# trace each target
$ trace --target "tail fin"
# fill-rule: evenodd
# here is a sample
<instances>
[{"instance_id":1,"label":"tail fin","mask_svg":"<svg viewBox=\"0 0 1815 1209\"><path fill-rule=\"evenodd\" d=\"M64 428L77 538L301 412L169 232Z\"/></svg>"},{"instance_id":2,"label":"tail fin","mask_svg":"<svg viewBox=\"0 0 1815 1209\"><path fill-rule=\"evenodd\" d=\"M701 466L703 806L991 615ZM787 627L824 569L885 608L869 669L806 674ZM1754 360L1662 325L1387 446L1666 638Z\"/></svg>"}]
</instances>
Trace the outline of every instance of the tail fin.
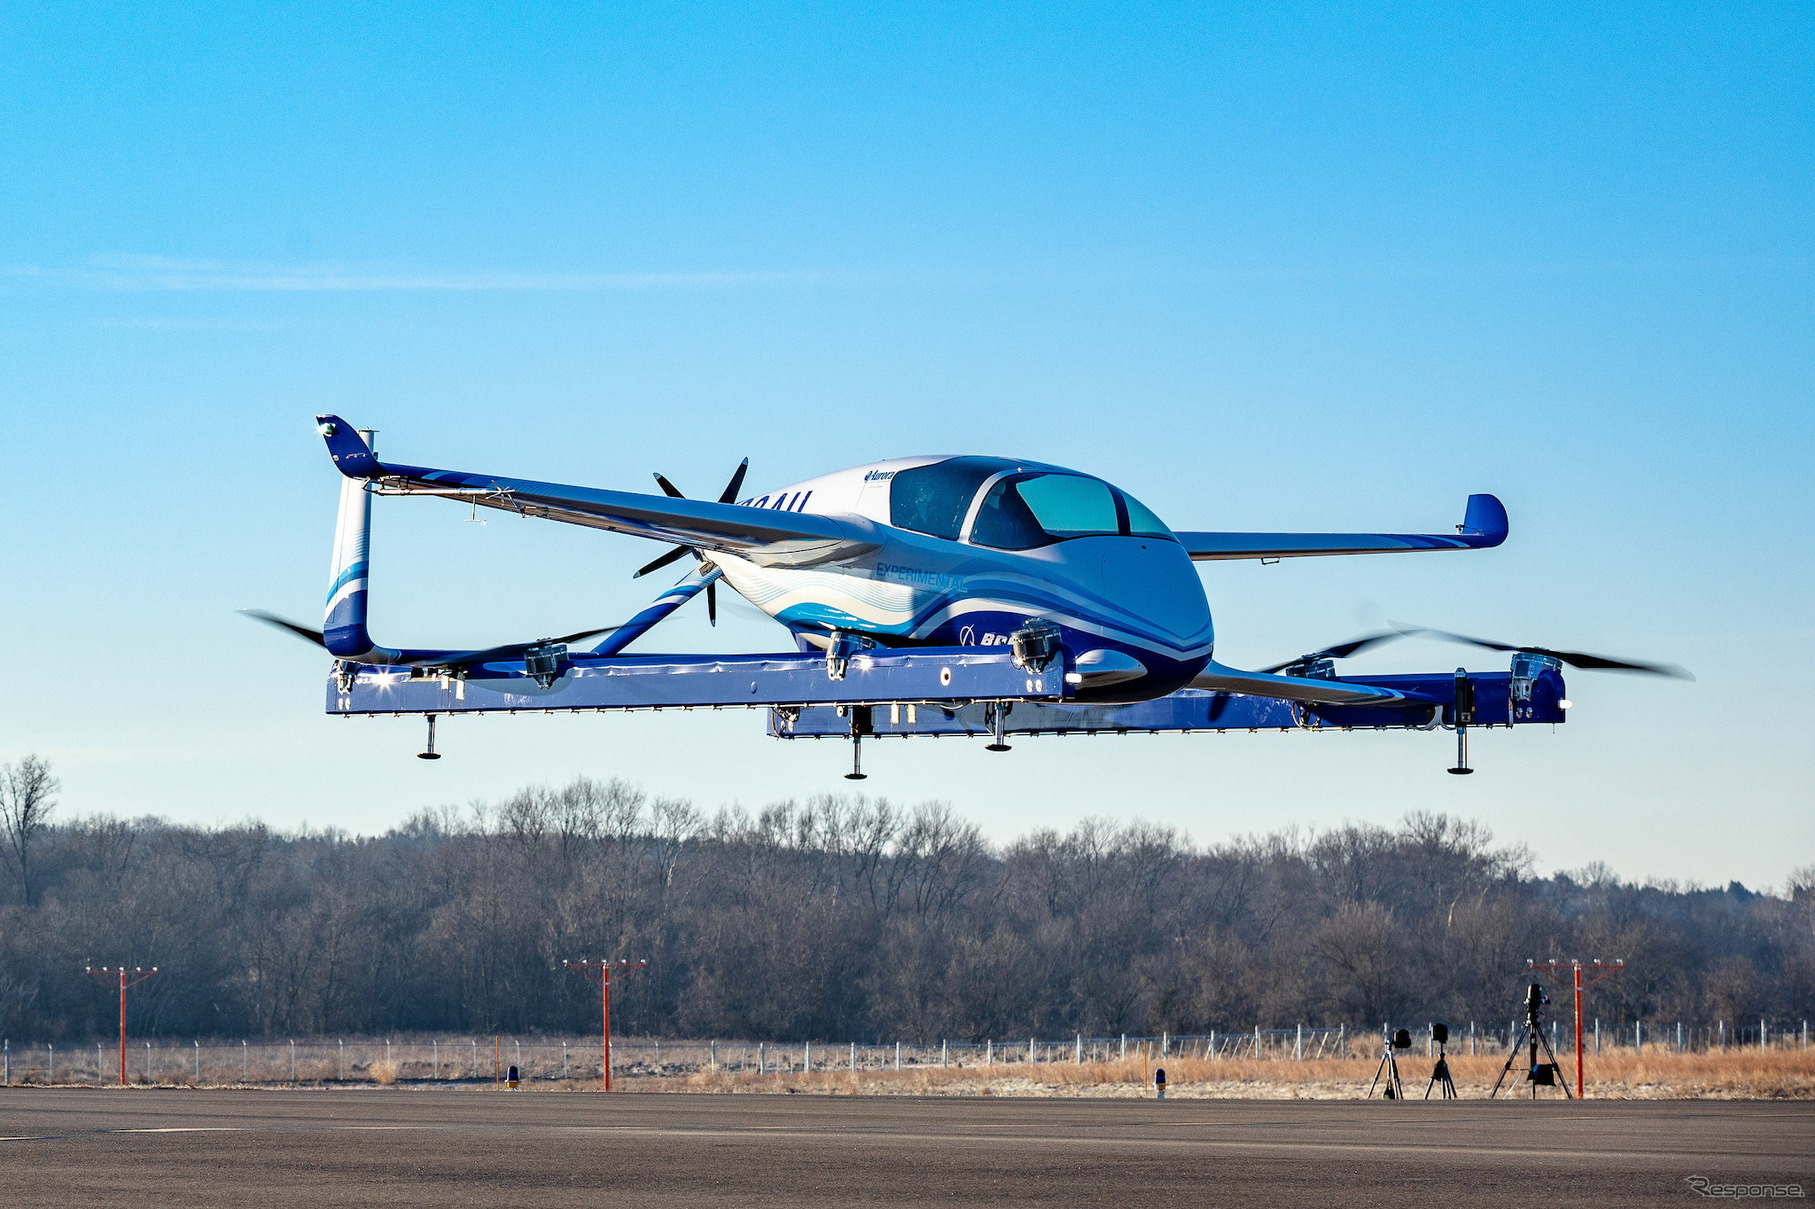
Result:
<instances>
[{"instance_id":1,"label":"tail fin","mask_svg":"<svg viewBox=\"0 0 1815 1209\"><path fill-rule=\"evenodd\" d=\"M373 646L367 627L371 499L362 470L378 466L369 444L369 433L361 434L334 416L317 417L343 477L323 628L324 644L337 657L355 659L372 654Z\"/></svg>"}]
</instances>

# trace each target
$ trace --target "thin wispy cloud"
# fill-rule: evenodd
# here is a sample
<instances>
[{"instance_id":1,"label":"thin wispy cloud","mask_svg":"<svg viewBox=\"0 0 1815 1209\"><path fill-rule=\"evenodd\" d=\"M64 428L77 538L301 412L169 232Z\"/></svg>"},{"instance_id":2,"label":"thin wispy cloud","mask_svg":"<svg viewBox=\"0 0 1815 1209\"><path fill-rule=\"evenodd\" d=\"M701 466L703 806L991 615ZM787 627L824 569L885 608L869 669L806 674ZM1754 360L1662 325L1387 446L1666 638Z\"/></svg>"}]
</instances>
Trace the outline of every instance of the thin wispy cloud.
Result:
<instances>
[{"instance_id":1,"label":"thin wispy cloud","mask_svg":"<svg viewBox=\"0 0 1815 1209\"><path fill-rule=\"evenodd\" d=\"M557 291L586 292L718 288L761 288L848 284L870 279L865 274L818 270L628 271L597 273L517 271L432 272L339 265L181 259L144 255L97 256L76 267L13 265L0 269L6 276L86 289L124 291L313 292L400 291Z\"/></svg>"},{"instance_id":2,"label":"thin wispy cloud","mask_svg":"<svg viewBox=\"0 0 1815 1209\"><path fill-rule=\"evenodd\" d=\"M847 270L718 270L582 272L512 271L436 271L322 263L290 264L134 255L103 255L69 267L30 265L0 266L0 277L76 289L125 292L612 292L872 286L1018 287L1060 285L1264 285L1313 281L1597 277L1667 274L1807 272L1815 262L1809 256L1587 260L1439 261L1335 264L1229 265L1132 265L1059 268L1044 266Z\"/></svg>"}]
</instances>

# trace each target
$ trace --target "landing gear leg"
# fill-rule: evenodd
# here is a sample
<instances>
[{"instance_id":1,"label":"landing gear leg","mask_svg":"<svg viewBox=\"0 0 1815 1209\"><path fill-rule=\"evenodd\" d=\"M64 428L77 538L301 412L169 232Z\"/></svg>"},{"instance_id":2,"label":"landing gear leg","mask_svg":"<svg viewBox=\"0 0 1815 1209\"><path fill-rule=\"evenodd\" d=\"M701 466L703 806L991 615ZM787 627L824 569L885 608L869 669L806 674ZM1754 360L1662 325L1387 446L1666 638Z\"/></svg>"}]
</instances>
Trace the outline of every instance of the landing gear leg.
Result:
<instances>
[{"instance_id":1,"label":"landing gear leg","mask_svg":"<svg viewBox=\"0 0 1815 1209\"><path fill-rule=\"evenodd\" d=\"M852 737L853 749L853 764L851 773L845 774L845 779L856 781L867 779L867 775L861 771L861 733L853 733Z\"/></svg>"},{"instance_id":2,"label":"landing gear leg","mask_svg":"<svg viewBox=\"0 0 1815 1209\"><path fill-rule=\"evenodd\" d=\"M1475 686L1464 668L1458 667L1455 673L1452 713L1458 744L1456 766L1449 768L1448 772L1454 775L1469 775L1473 770L1468 766L1466 730L1474 718L1476 698Z\"/></svg>"},{"instance_id":3,"label":"landing gear leg","mask_svg":"<svg viewBox=\"0 0 1815 1209\"><path fill-rule=\"evenodd\" d=\"M1467 727L1458 725L1456 732L1458 742L1457 763L1455 767L1451 767L1446 771L1455 775L1470 775L1474 770L1468 766L1467 743Z\"/></svg>"},{"instance_id":4,"label":"landing gear leg","mask_svg":"<svg viewBox=\"0 0 1815 1209\"><path fill-rule=\"evenodd\" d=\"M1007 710L1003 703L997 702L991 708L993 716L993 727L994 741L985 748L992 752L1006 752L1012 749L1005 741L1005 722Z\"/></svg>"},{"instance_id":5,"label":"landing gear leg","mask_svg":"<svg viewBox=\"0 0 1815 1209\"><path fill-rule=\"evenodd\" d=\"M427 740L425 750L417 754L419 759L430 760L436 760L440 758L440 754L435 751L435 735L437 714L428 714L427 719Z\"/></svg>"}]
</instances>

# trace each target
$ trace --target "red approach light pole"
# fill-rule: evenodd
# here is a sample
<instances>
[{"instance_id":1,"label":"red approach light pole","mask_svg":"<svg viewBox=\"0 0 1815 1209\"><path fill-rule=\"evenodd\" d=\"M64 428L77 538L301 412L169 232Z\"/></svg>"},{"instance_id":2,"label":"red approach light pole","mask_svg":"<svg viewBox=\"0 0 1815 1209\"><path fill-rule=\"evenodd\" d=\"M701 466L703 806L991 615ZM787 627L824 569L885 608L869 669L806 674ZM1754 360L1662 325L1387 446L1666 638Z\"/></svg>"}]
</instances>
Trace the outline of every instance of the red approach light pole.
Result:
<instances>
[{"instance_id":1,"label":"red approach light pole","mask_svg":"<svg viewBox=\"0 0 1815 1209\"><path fill-rule=\"evenodd\" d=\"M1590 986L1623 969L1625 963L1620 958L1606 964L1599 959L1594 959L1586 965L1577 958L1563 963L1553 959L1546 963L1527 962L1532 970L1542 970L1560 982L1557 971L1567 969L1572 971L1576 1068L1576 1095L1579 1100L1584 1096L1584 1080L1582 992L1585 986ZM1582 971L1586 968L1598 971L1597 975L1584 983Z\"/></svg>"},{"instance_id":2,"label":"red approach light pole","mask_svg":"<svg viewBox=\"0 0 1815 1209\"><path fill-rule=\"evenodd\" d=\"M583 970L589 979L599 984L602 990L602 1091L609 1092L611 1088L610 1017L610 998L611 978L612 972L625 973L647 967L648 961L600 961L564 961L565 968Z\"/></svg>"},{"instance_id":3,"label":"red approach light pole","mask_svg":"<svg viewBox=\"0 0 1815 1209\"><path fill-rule=\"evenodd\" d=\"M86 973L111 982L117 981L119 1000L119 1037L120 1083L122 1087L127 1086L126 1057L126 993L128 989L158 974L157 966L148 971L138 966L130 971L123 967L110 969L106 967L99 968L87 967Z\"/></svg>"}]
</instances>

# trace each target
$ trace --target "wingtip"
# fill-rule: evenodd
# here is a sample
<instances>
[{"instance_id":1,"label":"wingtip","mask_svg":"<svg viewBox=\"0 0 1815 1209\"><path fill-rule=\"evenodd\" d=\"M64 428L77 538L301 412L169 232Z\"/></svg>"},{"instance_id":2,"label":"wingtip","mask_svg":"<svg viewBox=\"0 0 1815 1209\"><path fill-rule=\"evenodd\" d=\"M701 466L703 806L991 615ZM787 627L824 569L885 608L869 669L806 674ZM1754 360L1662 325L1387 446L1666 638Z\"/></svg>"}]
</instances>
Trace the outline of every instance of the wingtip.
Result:
<instances>
[{"instance_id":1,"label":"wingtip","mask_svg":"<svg viewBox=\"0 0 1815 1209\"><path fill-rule=\"evenodd\" d=\"M1504 505L1497 496L1489 493L1478 493L1468 496L1464 520L1457 529L1462 534L1483 539L1479 544L1485 546L1496 546L1504 542L1508 536L1510 527L1508 515Z\"/></svg>"}]
</instances>

